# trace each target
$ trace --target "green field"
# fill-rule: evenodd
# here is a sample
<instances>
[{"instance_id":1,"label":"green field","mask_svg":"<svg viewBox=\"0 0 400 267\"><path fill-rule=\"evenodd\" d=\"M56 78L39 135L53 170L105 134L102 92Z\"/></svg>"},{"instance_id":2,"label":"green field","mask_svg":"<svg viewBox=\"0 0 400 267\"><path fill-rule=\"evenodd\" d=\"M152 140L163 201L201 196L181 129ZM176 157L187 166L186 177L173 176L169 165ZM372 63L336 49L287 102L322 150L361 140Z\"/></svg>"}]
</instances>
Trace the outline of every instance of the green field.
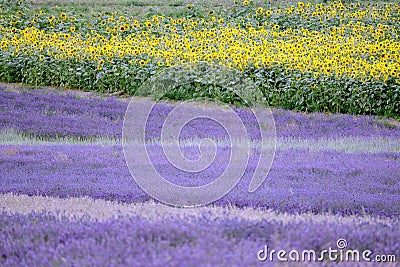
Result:
<instances>
[{"instance_id":1,"label":"green field","mask_svg":"<svg viewBox=\"0 0 400 267\"><path fill-rule=\"evenodd\" d=\"M143 18L150 12L161 13L170 16L177 17L183 15L187 5L191 5L200 9L214 10L222 12L227 9L231 9L233 0L182 0L178 1L142 0L86 0L35 0L30 2L30 3L34 10L41 10L46 11L50 14L58 14L61 12L70 11L75 12L81 16L86 17L90 17L91 15L106 12L116 12L116 11L129 14L138 18ZM293 5L297 5L298 1L292 0L254 0L253 2L257 5L266 8L285 7ZM379 1L362 1L363 4L368 3L380 3L378 4L391 3L388 1ZM326 0L315 0L307 2L318 3L326 3ZM352 2L350 1L342 1L345 2Z\"/></svg>"}]
</instances>

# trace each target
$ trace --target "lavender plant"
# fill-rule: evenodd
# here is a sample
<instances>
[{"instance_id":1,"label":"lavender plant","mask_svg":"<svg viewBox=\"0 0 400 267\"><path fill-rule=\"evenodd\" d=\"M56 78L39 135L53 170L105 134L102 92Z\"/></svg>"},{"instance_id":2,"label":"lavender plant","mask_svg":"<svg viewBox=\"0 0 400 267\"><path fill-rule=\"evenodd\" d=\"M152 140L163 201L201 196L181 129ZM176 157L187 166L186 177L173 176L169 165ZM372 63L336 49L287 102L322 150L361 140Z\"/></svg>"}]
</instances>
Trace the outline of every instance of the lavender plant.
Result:
<instances>
[{"instance_id":1,"label":"lavender plant","mask_svg":"<svg viewBox=\"0 0 400 267\"><path fill-rule=\"evenodd\" d=\"M76 94L63 94L38 90L14 92L7 92L4 88L0 88L0 129L13 129L28 134L40 136L46 136L50 138L73 136L80 138L85 138L97 136L121 137L123 117L128 103L111 98L104 100L85 98L78 99ZM393 121L372 116L357 116L353 115L316 113L306 114L280 109L274 109L273 113L278 137L289 137L313 139L318 138L343 137L377 137L400 138L400 127ZM223 131L219 130L217 125L199 119L191 122L181 138L191 138L205 132L205 124L210 136L217 138L223 138ZM165 103L161 103L155 107L153 115L149 120L148 137L159 137L160 124L174 107ZM249 128L250 134L255 131L252 127L253 118L247 110L239 108L235 110Z\"/></svg>"},{"instance_id":2,"label":"lavender plant","mask_svg":"<svg viewBox=\"0 0 400 267\"><path fill-rule=\"evenodd\" d=\"M227 195L214 204L221 206L232 205L240 207L261 207L291 213L312 212L316 213L329 212L336 214L369 214L380 216L396 217L400 215L399 163L400 159L399 153L393 152L369 153L348 153L336 151L310 152L306 150L289 149L277 151L273 165L263 185L254 193L247 193L248 184L257 164L257 157L251 157L245 173L240 183ZM129 172L124 159L121 146L71 145L16 146L4 144L1 148L0 175L0 193L12 192L33 195L37 194L60 197L83 196L132 203L142 202L151 199L135 183ZM173 167L160 152L161 145L149 145L149 154L156 169L167 179L174 183L189 186L197 186L211 182L223 171L226 163L224 157L229 149L221 147L220 153L213 164L203 171L198 173L183 172ZM197 152L191 147L185 147L183 152L195 156Z\"/></svg>"},{"instance_id":3,"label":"lavender plant","mask_svg":"<svg viewBox=\"0 0 400 267\"><path fill-rule=\"evenodd\" d=\"M304 221L291 221L289 215L286 224L279 220L250 221L237 219L223 219L213 220L205 213L186 221L172 218L158 221L149 221L138 216L127 218L122 217L101 222L95 222L82 219L71 221L66 218L60 220L53 216L45 213L34 213L27 215L10 215L3 212L0 216L1 233L0 244L1 249L0 264L8 266L23 266L27 265L44 266L112 266L200 266L263 266L277 262L260 262L257 258L257 252L266 245L277 250L281 249L314 250L318 253L329 247L336 248L336 239L345 237L351 249L365 250L370 249L375 254L390 252L399 255L400 251L400 234L397 230L400 226L398 221L391 224L371 222L358 223L352 222L329 222L312 218ZM337 263L327 259L322 262L327 266L337 266Z\"/></svg>"}]
</instances>

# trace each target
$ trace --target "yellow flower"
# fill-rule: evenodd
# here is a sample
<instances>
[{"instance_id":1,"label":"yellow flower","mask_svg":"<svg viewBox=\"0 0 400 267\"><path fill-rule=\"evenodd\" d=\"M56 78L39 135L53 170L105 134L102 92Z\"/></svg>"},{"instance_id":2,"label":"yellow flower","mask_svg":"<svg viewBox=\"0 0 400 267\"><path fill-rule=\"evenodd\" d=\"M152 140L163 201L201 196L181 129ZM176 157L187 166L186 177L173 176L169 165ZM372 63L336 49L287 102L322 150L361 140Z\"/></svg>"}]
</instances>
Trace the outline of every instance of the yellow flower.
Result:
<instances>
[{"instance_id":1,"label":"yellow flower","mask_svg":"<svg viewBox=\"0 0 400 267\"><path fill-rule=\"evenodd\" d=\"M67 17L68 16L64 13L61 13L60 16L64 21Z\"/></svg>"},{"instance_id":2,"label":"yellow flower","mask_svg":"<svg viewBox=\"0 0 400 267\"><path fill-rule=\"evenodd\" d=\"M44 56L42 55L40 55L39 58L42 62L44 60Z\"/></svg>"},{"instance_id":3,"label":"yellow flower","mask_svg":"<svg viewBox=\"0 0 400 267\"><path fill-rule=\"evenodd\" d=\"M98 65L97 67L97 71L98 69L99 71L103 69L101 65Z\"/></svg>"},{"instance_id":4,"label":"yellow flower","mask_svg":"<svg viewBox=\"0 0 400 267\"><path fill-rule=\"evenodd\" d=\"M298 7L302 8L303 7L305 6L304 2L298 2Z\"/></svg>"},{"instance_id":5,"label":"yellow flower","mask_svg":"<svg viewBox=\"0 0 400 267\"><path fill-rule=\"evenodd\" d=\"M243 5L248 5L249 3L249 1L245 0L244 2L243 0Z\"/></svg>"},{"instance_id":6,"label":"yellow flower","mask_svg":"<svg viewBox=\"0 0 400 267\"><path fill-rule=\"evenodd\" d=\"M275 29L279 29L281 27L277 24L276 24L272 27Z\"/></svg>"},{"instance_id":7,"label":"yellow flower","mask_svg":"<svg viewBox=\"0 0 400 267\"><path fill-rule=\"evenodd\" d=\"M147 63L143 60L140 60L139 63L142 67L143 66Z\"/></svg>"},{"instance_id":8,"label":"yellow flower","mask_svg":"<svg viewBox=\"0 0 400 267\"><path fill-rule=\"evenodd\" d=\"M70 32L74 33L75 31L75 27L70 27L69 31L70 29Z\"/></svg>"}]
</instances>

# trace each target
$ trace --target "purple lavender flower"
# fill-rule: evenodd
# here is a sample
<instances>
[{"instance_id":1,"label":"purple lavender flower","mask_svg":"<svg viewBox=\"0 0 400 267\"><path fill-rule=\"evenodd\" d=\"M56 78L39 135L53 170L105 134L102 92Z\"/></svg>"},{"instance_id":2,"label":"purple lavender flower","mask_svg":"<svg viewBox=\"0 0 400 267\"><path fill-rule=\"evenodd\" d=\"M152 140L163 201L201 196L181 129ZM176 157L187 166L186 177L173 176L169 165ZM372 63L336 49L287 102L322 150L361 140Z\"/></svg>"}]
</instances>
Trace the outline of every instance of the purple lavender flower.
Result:
<instances>
[{"instance_id":1,"label":"purple lavender flower","mask_svg":"<svg viewBox=\"0 0 400 267\"><path fill-rule=\"evenodd\" d=\"M8 92L0 87L0 130L10 128L22 132L51 137L60 137L71 136L82 137L105 136L120 138L122 133L122 122L128 102L118 101L114 99L102 100L86 98L78 99L76 94L60 94L46 92L42 90L22 91L18 93L14 92ZM395 122L384 120L371 116L359 116L340 114L329 114L319 113L305 114L274 108L273 113L278 137L313 138L344 137L377 137L400 138L400 129ZM192 122L187 130L183 133L182 138L193 138L206 131L216 138L223 137L224 133L217 124L206 124L200 119ZM158 136L163 120L172 109L172 105L158 104L148 122L148 138ZM254 118L248 111L238 108L237 113L242 119L252 136L257 135L257 129L252 128Z\"/></svg>"},{"instance_id":2,"label":"purple lavender flower","mask_svg":"<svg viewBox=\"0 0 400 267\"><path fill-rule=\"evenodd\" d=\"M255 193L249 194L247 190L251 175L255 168L257 161L251 158L243 178L236 188L215 204L224 206L229 203L241 207L262 207L290 213L313 212L317 213L330 212L337 214L372 214L380 216L399 216L400 207L399 164L400 158L399 153L393 152L369 153L348 153L336 151L325 151L311 152L304 150L287 149L277 152L273 165L267 179ZM129 172L124 159L121 146L71 145L16 146L12 145L2 145L0 157L0 193L12 192L32 195L37 194L62 197L75 196L85 196L134 203L150 199L135 183ZM177 184L191 186L209 183L224 170L223 157L217 157L217 162L200 173L186 173L172 167L162 154L156 153L161 146L155 144L149 146L149 152L153 158L154 167L167 179ZM221 148L222 155L229 152ZM190 147L186 153L193 153Z\"/></svg>"},{"instance_id":3,"label":"purple lavender flower","mask_svg":"<svg viewBox=\"0 0 400 267\"><path fill-rule=\"evenodd\" d=\"M327 221L311 217L307 220L291 220L289 216L286 222L272 219L259 221L252 221L236 219L225 219L211 220L207 213L201 214L189 221L175 218L151 221L138 217L122 217L100 222L83 219L71 220L64 218L60 220L53 216L43 213L24 215L10 215L3 212L0 216L0 248L1 246L0 264L4 266L49 266L53 265L72 266L197 266L262 266L278 262L260 262L257 258L257 252L266 245L273 249L298 250L314 250L318 253L329 247L336 249L336 239L345 237L352 249L364 250L369 248L375 254L388 253L400 255L400 243L399 222L395 222L391 225L380 223L364 221L364 223ZM338 265L325 260L323 265Z\"/></svg>"}]
</instances>

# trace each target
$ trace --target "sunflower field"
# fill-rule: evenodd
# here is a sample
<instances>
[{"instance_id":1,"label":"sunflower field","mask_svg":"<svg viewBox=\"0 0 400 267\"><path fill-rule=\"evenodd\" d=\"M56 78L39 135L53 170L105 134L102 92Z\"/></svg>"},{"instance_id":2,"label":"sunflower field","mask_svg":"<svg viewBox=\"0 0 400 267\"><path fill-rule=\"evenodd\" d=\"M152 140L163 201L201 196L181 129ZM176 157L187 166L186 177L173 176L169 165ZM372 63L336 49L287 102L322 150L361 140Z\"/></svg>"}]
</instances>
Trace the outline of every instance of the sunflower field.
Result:
<instances>
[{"instance_id":1,"label":"sunflower field","mask_svg":"<svg viewBox=\"0 0 400 267\"><path fill-rule=\"evenodd\" d=\"M56 86L111 93L121 91L133 95L144 81L159 71L169 67L191 62L208 62L237 69L249 76L262 91L268 105L310 112L319 111L337 113L368 114L399 118L400 110L400 4L384 4L346 3L339 1L324 3L307 3L299 2L295 5L278 8L263 7L250 1L236 2L226 12L201 9L191 5L185 6L184 16L174 17L166 16L158 12L149 12L143 19L119 12L105 12L89 18L75 12L65 12L55 15L42 10L32 10L28 2L22 1L10 5L3 1L0 17L0 80L4 82L15 82L40 86ZM225 102L234 102L228 94L217 94L203 86L189 86L185 91L169 96L178 100L195 96L216 97Z\"/></svg>"}]
</instances>

